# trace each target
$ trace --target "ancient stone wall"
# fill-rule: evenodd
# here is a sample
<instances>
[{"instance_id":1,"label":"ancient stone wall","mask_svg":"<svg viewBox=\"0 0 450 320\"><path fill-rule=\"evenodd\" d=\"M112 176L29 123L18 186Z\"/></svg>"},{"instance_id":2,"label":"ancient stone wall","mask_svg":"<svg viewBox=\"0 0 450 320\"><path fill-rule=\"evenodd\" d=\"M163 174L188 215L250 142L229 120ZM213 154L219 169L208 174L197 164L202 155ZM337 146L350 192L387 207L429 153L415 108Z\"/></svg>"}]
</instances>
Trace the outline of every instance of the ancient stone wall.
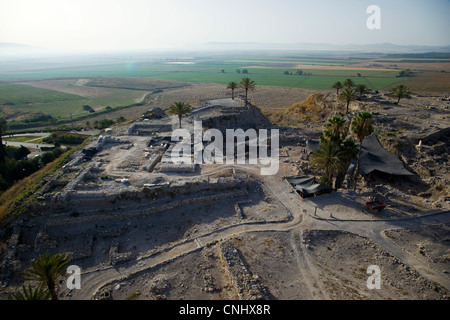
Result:
<instances>
[{"instance_id":1,"label":"ancient stone wall","mask_svg":"<svg viewBox=\"0 0 450 320\"><path fill-rule=\"evenodd\" d=\"M250 270L248 265L240 252L233 244L231 240L226 240L220 244L220 248L221 256L231 276L233 284L236 286L240 300L264 300L269 298L269 292L261 283L258 276L253 274Z\"/></svg>"}]
</instances>

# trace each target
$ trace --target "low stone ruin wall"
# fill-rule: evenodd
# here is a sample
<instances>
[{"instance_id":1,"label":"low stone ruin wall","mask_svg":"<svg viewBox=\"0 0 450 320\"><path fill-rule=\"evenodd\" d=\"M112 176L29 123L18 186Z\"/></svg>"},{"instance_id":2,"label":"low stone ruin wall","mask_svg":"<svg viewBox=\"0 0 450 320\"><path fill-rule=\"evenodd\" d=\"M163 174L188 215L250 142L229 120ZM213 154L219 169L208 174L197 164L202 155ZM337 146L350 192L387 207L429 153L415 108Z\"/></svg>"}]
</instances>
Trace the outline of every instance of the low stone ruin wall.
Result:
<instances>
[{"instance_id":1,"label":"low stone ruin wall","mask_svg":"<svg viewBox=\"0 0 450 320\"><path fill-rule=\"evenodd\" d=\"M101 190L95 191L83 191L75 190L76 182L77 178L68 185L59 196L55 196L52 201L47 202L48 206L64 208L71 207L76 208L76 211L81 212L115 211L115 208L123 206L123 202L130 201L134 201L133 209L137 208L141 206L147 208L163 206L176 206L178 202L189 203L201 203L204 197L206 202L225 195L228 193L247 192L249 183L246 179L238 177L221 177L219 178L204 178L200 180L195 180L181 181L171 184L143 186L140 190L131 191L127 190L105 193ZM85 175L93 168L87 167Z\"/></svg>"},{"instance_id":2,"label":"low stone ruin wall","mask_svg":"<svg viewBox=\"0 0 450 320\"><path fill-rule=\"evenodd\" d=\"M238 249L233 244L231 240L226 240L220 244L221 257L225 264L231 276L233 284L237 287L239 298L243 300L267 300L269 297L269 292L261 283L257 275L253 275L244 259Z\"/></svg>"},{"instance_id":3,"label":"low stone ruin wall","mask_svg":"<svg viewBox=\"0 0 450 320\"><path fill-rule=\"evenodd\" d=\"M147 123L143 123L139 122L141 123L136 123L131 126L128 130L128 135L135 136L144 136L153 134L159 132L171 132L172 130L172 125L170 124Z\"/></svg>"}]
</instances>

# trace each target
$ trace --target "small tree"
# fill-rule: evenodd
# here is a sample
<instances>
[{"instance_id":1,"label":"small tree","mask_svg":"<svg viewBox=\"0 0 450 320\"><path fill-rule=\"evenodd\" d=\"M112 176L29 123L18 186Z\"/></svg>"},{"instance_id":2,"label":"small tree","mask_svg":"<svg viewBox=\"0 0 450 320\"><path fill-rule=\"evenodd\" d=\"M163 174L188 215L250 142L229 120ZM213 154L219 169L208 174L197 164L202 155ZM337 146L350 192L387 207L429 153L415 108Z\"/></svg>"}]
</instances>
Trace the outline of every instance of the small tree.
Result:
<instances>
[{"instance_id":1,"label":"small tree","mask_svg":"<svg viewBox=\"0 0 450 320\"><path fill-rule=\"evenodd\" d=\"M50 296L50 292L46 289L44 285L40 284L38 286L34 287L32 287L29 283L28 286L23 285L22 287L22 291L19 291L13 294L8 297L9 300L49 300Z\"/></svg>"},{"instance_id":2,"label":"small tree","mask_svg":"<svg viewBox=\"0 0 450 320\"><path fill-rule=\"evenodd\" d=\"M354 100L355 98L355 92L353 88L350 88L346 87L340 95L341 100L347 101L346 102L346 112L348 115L350 102Z\"/></svg>"},{"instance_id":3,"label":"small tree","mask_svg":"<svg viewBox=\"0 0 450 320\"><path fill-rule=\"evenodd\" d=\"M402 84L395 86L391 91L391 92L390 96L393 97L397 98L397 104L399 103L401 99L405 98L407 99L411 99L412 97L411 95L412 93L409 88Z\"/></svg>"},{"instance_id":4,"label":"small tree","mask_svg":"<svg viewBox=\"0 0 450 320\"><path fill-rule=\"evenodd\" d=\"M349 78L345 80L343 84L343 86L350 89L350 88L354 88L356 86L354 81L351 79Z\"/></svg>"},{"instance_id":5,"label":"small tree","mask_svg":"<svg viewBox=\"0 0 450 320\"><path fill-rule=\"evenodd\" d=\"M66 274L67 266L70 262L70 258L66 254L61 254L51 255L47 252L46 254L42 255L37 259L31 263L31 268L24 272L25 280L37 281L43 285L46 285L51 296L52 300L58 300L56 289L57 281L59 278Z\"/></svg>"},{"instance_id":6,"label":"small tree","mask_svg":"<svg viewBox=\"0 0 450 320\"><path fill-rule=\"evenodd\" d=\"M176 102L170 106L169 105L169 110L166 112L170 115L173 115L178 116L179 122L179 126L181 129L181 120L183 115L188 114L192 112L192 108L190 105L180 101L181 102Z\"/></svg>"},{"instance_id":7,"label":"small tree","mask_svg":"<svg viewBox=\"0 0 450 320\"><path fill-rule=\"evenodd\" d=\"M351 139L347 139L349 128L346 119L339 116L330 117L325 125L322 137L320 138L321 142L321 151L323 152L322 148L326 146L324 143L333 144L335 149L336 163L332 168L334 170L332 175L326 177L329 181L329 185L332 186L333 182L333 177L335 177L335 182L334 187L339 188L342 186L346 173L351 162L356 156L357 150L355 142ZM318 161L324 161L323 157Z\"/></svg>"},{"instance_id":8,"label":"small tree","mask_svg":"<svg viewBox=\"0 0 450 320\"><path fill-rule=\"evenodd\" d=\"M116 119L116 123L122 123L126 121L126 120L127 119L122 116L121 116Z\"/></svg>"},{"instance_id":9,"label":"small tree","mask_svg":"<svg viewBox=\"0 0 450 320\"><path fill-rule=\"evenodd\" d=\"M237 83L233 81L231 82L229 82L227 86L227 89L231 89L232 93L232 100L234 100L234 90L238 88L239 87L238 83Z\"/></svg>"},{"instance_id":10,"label":"small tree","mask_svg":"<svg viewBox=\"0 0 450 320\"><path fill-rule=\"evenodd\" d=\"M335 116L331 118L330 118L325 125L323 133L323 137L337 145L338 145L343 142L343 141L346 137L348 132L348 125L346 125L346 119L343 118L339 116Z\"/></svg>"},{"instance_id":11,"label":"small tree","mask_svg":"<svg viewBox=\"0 0 450 320\"><path fill-rule=\"evenodd\" d=\"M339 81L338 81L334 83L332 87L333 88L337 90L336 93L339 97L339 90L343 89L343 84Z\"/></svg>"},{"instance_id":12,"label":"small tree","mask_svg":"<svg viewBox=\"0 0 450 320\"><path fill-rule=\"evenodd\" d=\"M359 94L359 98L362 98L363 95L369 92L368 88L366 84L358 84L356 87L356 92L360 93Z\"/></svg>"},{"instance_id":13,"label":"small tree","mask_svg":"<svg viewBox=\"0 0 450 320\"><path fill-rule=\"evenodd\" d=\"M316 167L317 170L323 171L324 181L328 186L332 187L333 176L341 169L342 163L339 158L338 153L338 148L334 142L324 139L320 139L319 150L318 150L312 154L312 158L311 165Z\"/></svg>"},{"instance_id":14,"label":"small tree","mask_svg":"<svg viewBox=\"0 0 450 320\"><path fill-rule=\"evenodd\" d=\"M251 90L253 90L252 91L256 89L256 84L254 81L247 77L246 77L242 79L239 85L241 88L245 89L245 100L246 106L248 103L248 91Z\"/></svg>"}]
</instances>

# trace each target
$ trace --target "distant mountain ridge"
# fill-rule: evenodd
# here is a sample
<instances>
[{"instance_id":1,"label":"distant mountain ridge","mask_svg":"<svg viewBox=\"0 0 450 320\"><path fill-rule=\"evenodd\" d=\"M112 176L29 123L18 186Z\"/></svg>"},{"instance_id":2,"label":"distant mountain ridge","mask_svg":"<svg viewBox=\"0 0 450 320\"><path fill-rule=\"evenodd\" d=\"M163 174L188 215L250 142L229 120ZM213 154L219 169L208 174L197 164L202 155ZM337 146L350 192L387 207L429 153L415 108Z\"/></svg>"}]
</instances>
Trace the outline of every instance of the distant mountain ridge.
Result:
<instances>
[{"instance_id":1,"label":"distant mountain ridge","mask_svg":"<svg viewBox=\"0 0 450 320\"><path fill-rule=\"evenodd\" d=\"M165 50L157 50L160 52L165 51L169 52L184 51L281 51L305 51L316 52L320 51L327 52L348 52L394 54L422 54L431 52L436 53L436 57L441 53L450 53L450 45L444 46L403 45L399 45L390 43L370 44L365 45L359 44L351 44L339 45L323 43L290 43L292 44L276 43L242 42L209 42L202 44L194 44L181 46ZM0 42L0 58L17 58L39 56L56 55L62 51L54 50L41 47L15 43L5 42ZM140 50L142 52L147 51L152 53L152 49ZM126 48L121 48L117 50L126 51ZM134 52L130 48L129 53Z\"/></svg>"},{"instance_id":2,"label":"distant mountain ridge","mask_svg":"<svg viewBox=\"0 0 450 320\"><path fill-rule=\"evenodd\" d=\"M375 52L386 53L414 53L439 52L450 53L450 45L444 46L411 45L399 45L390 43L368 44L351 44L339 45L324 43L294 43L290 44L274 43L242 42L210 42L199 46L201 49L240 50L299 50L312 51L316 50L341 51Z\"/></svg>"}]
</instances>

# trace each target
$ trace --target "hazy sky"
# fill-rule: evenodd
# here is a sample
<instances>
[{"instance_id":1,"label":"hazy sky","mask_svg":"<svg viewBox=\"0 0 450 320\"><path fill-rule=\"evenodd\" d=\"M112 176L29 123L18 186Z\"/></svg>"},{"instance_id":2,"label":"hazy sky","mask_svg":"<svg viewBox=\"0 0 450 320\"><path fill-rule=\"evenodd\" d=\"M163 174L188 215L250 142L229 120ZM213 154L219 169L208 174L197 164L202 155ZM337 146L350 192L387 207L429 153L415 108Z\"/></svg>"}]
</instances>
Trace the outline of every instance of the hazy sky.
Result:
<instances>
[{"instance_id":1,"label":"hazy sky","mask_svg":"<svg viewBox=\"0 0 450 320\"><path fill-rule=\"evenodd\" d=\"M258 42L287 43L306 42L310 43L357 44L385 43L431 45L450 45L450 0L311 0L40 0L0 0L0 42L11 42L60 49L135 49L169 47L187 44L199 44L213 41L222 42ZM365 24L370 15L365 11L369 5L378 5L381 10L381 30L369 30Z\"/></svg>"}]
</instances>

